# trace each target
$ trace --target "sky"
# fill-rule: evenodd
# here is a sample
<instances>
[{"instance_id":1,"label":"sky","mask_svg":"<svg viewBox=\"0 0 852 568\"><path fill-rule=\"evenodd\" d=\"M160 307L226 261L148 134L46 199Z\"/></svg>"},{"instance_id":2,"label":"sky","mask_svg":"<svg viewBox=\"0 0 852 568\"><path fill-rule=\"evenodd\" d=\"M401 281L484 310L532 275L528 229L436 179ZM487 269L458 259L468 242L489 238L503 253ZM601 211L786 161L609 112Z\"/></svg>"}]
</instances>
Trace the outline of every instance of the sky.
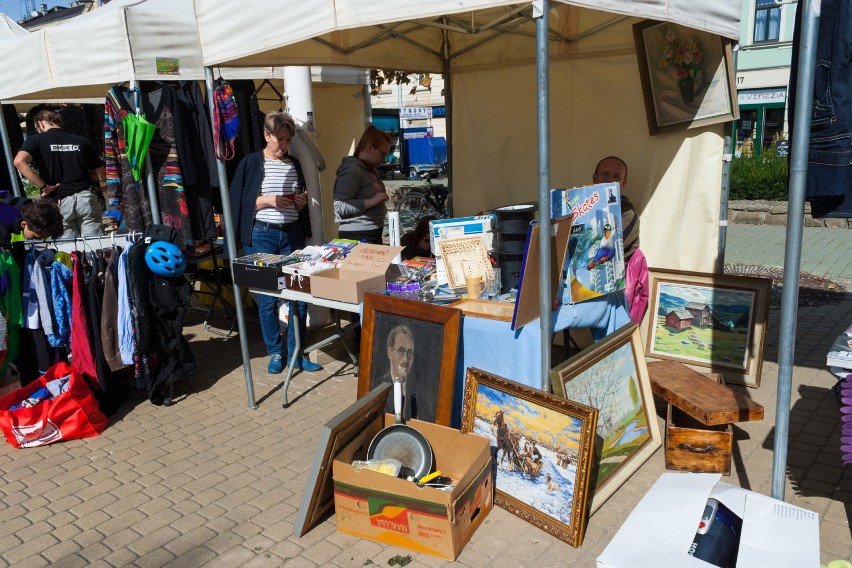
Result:
<instances>
[{"instance_id":1,"label":"sky","mask_svg":"<svg viewBox=\"0 0 852 568\"><path fill-rule=\"evenodd\" d=\"M21 0L0 0L0 12L4 13L14 20L18 21L22 19L22 16L29 16L23 12L25 12L25 5L30 4L30 1L25 2ZM55 6L68 6L72 0L63 1L39 0L34 1L37 10L41 4L46 4L48 9Z\"/></svg>"}]
</instances>

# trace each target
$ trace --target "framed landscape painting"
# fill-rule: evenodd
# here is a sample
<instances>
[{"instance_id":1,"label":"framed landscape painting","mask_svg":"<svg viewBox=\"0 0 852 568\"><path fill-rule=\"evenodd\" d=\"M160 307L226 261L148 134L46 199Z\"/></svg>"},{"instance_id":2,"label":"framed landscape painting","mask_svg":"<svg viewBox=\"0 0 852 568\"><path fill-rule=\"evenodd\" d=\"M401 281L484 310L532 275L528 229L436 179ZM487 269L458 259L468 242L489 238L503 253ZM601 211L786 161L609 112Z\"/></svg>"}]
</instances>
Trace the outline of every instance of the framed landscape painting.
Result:
<instances>
[{"instance_id":1,"label":"framed landscape painting","mask_svg":"<svg viewBox=\"0 0 852 568\"><path fill-rule=\"evenodd\" d=\"M638 327L631 322L553 369L550 375L554 394L598 409L599 415L596 431L595 466L592 476L590 513L594 513L662 444L653 398Z\"/></svg>"},{"instance_id":2,"label":"framed landscape painting","mask_svg":"<svg viewBox=\"0 0 852 568\"><path fill-rule=\"evenodd\" d=\"M753 387L759 387L772 279L764 278L649 269L649 310L647 318L646 357L675 360L683 363L709 368L724 375L726 381Z\"/></svg>"},{"instance_id":3,"label":"framed landscape painting","mask_svg":"<svg viewBox=\"0 0 852 568\"><path fill-rule=\"evenodd\" d=\"M595 432L598 414L597 410L497 376L474 368L468 368L466 378L461 432L478 434L489 438L495 461L495 503L576 548L582 544L587 516L587 502Z\"/></svg>"}]
</instances>

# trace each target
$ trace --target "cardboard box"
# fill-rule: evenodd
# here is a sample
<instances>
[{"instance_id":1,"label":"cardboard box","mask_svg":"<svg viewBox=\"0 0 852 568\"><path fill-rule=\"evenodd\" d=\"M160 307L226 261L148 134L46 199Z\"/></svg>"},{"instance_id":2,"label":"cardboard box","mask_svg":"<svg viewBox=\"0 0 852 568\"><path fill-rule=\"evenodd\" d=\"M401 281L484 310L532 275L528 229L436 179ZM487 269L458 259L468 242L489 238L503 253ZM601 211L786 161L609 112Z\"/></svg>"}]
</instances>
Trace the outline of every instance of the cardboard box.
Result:
<instances>
[{"instance_id":1,"label":"cardboard box","mask_svg":"<svg viewBox=\"0 0 852 568\"><path fill-rule=\"evenodd\" d=\"M275 291L286 288L286 281L280 267L276 266L258 266L247 264L232 262L233 274L234 281L237 285L253 288Z\"/></svg>"},{"instance_id":2,"label":"cardboard box","mask_svg":"<svg viewBox=\"0 0 852 568\"><path fill-rule=\"evenodd\" d=\"M368 292L377 292L386 289L386 282L385 273L395 257L402 251L404 247L364 244L362 243L353 248L344 260L341 267L317 272L311 275L311 294L316 297L356 304L362 302L364 294Z\"/></svg>"},{"instance_id":3,"label":"cardboard box","mask_svg":"<svg viewBox=\"0 0 852 568\"><path fill-rule=\"evenodd\" d=\"M431 444L435 458L435 469L457 482L455 488L450 492L428 487L419 487L413 482L366 470L356 470L350 465L353 459L362 459L372 437L383 427L394 424L394 415L386 414L383 421L376 419L337 454L333 464L334 504L338 531L452 560L456 559L472 535L493 507L493 490L489 440L475 435L464 435L453 429L412 419L406 424L421 432Z\"/></svg>"},{"instance_id":4,"label":"cardboard box","mask_svg":"<svg viewBox=\"0 0 852 568\"><path fill-rule=\"evenodd\" d=\"M302 262L297 264L289 265L281 268L285 278L286 288L292 290L311 294L311 285L310 281L312 272L309 272L302 267Z\"/></svg>"},{"instance_id":5,"label":"cardboard box","mask_svg":"<svg viewBox=\"0 0 852 568\"><path fill-rule=\"evenodd\" d=\"M635 507L597 560L597 568L681 568L700 567L709 568L712 564L688 555L708 498L713 496L743 520L736 567L741 568L770 565L774 568L818 568L820 563L818 514L720 481L719 474L664 473Z\"/></svg>"}]
</instances>

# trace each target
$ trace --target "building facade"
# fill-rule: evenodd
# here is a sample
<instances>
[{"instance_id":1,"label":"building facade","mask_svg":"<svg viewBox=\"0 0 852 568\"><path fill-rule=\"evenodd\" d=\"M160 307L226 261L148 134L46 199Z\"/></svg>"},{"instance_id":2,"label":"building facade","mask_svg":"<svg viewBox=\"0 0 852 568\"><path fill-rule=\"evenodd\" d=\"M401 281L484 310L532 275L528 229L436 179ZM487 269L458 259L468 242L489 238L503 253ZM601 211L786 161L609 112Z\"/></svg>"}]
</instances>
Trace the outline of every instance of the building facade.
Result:
<instances>
[{"instance_id":1,"label":"building facade","mask_svg":"<svg viewBox=\"0 0 852 568\"><path fill-rule=\"evenodd\" d=\"M777 147L781 151L786 150L786 142L788 133L786 105L793 45L792 43L797 4L796 0L744 0L742 7L740 42L736 57L736 85L740 116L735 129L737 155L749 156L758 154L765 148Z\"/></svg>"}]
</instances>

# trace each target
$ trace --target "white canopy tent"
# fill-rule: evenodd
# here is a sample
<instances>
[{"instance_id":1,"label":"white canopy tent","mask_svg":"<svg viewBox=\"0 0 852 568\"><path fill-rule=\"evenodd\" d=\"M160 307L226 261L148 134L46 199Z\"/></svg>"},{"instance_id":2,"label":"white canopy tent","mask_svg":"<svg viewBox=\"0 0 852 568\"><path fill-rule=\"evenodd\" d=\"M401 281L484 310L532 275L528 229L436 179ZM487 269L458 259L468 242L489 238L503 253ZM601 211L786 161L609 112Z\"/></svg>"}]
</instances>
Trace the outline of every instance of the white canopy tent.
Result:
<instances>
[{"instance_id":1,"label":"white canopy tent","mask_svg":"<svg viewBox=\"0 0 852 568\"><path fill-rule=\"evenodd\" d=\"M535 52L516 35L530 35L529 26L520 17L529 12L531 4L480 0L417 0L404 3L382 0L365 3L354 0L325 0L308 5L292 0L244 0L238 15L216 0L194 0L205 64L314 64L325 62L383 68L441 72L451 81L448 90L461 104L447 113L456 136L452 142L455 204L493 205L493 193L507 190L520 201L532 191L531 141L532 59L537 59L538 153L539 203L545 205L551 157L590 170L595 157L618 152L632 165L628 192L644 211L641 241L651 265L712 271L718 255L711 248L718 223L722 149L719 126L654 137L641 135L642 102L637 100L636 62L627 27L636 17L667 21L737 39L741 0L700 3L684 0L641 0L630 2L611 0L553 0L555 25L550 26L547 0L531 2L537 17ZM809 123L804 119L795 132L792 149L788 224L779 357L778 399L772 496L783 500L802 234ZM820 1L804 0L797 115L807 117L812 95ZM563 112L550 116L548 98L552 91L562 104ZM551 143L550 131L562 128L570 134ZM240 29L251 29L251 40L239 34ZM610 14L632 17L621 23ZM547 249L544 237L540 248L543 256Z\"/></svg>"},{"instance_id":2,"label":"white canopy tent","mask_svg":"<svg viewBox=\"0 0 852 568\"><path fill-rule=\"evenodd\" d=\"M7 15L4 13L0 13L0 39L4 39L8 37L12 37L26 34L28 32Z\"/></svg>"},{"instance_id":3,"label":"white canopy tent","mask_svg":"<svg viewBox=\"0 0 852 568\"><path fill-rule=\"evenodd\" d=\"M131 80L204 80L204 73L191 0L115 0L103 7L54 26L45 27L22 38L14 37L0 44L0 51L18 55L0 59L0 100L7 102L26 100L44 102L103 102L106 91L116 83ZM228 78L283 78L280 67L227 69Z\"/></svg>"},{"instance_id":4,"label":"white canopy tent","mask_svg":"<svg viewBox=\"0 0 852 568\"><path fill-rule=\"evenodd\" d=\"M238 14L215 0L194 0L205 65L328 64L440 72L445 78L454 214L463 215L510 203L538 200L540 208L548 209L548 187L588 184L597 159L617 153L631 165L628 192L642 213L642 246L652 266L713 271L716 263L723 155L722 124L649 137L631 25L649 16L736 39L741 0L729 0L707 7L681 1L614 2L609 0L569 2L521 2L437 0L403 3L381 0L368 4L351 0L326 0L308 5L290 0L243 2ZM542 307L542 388L546 388L549 365L550 311ZM540 276L541 296L548 297L548 278ZM552 116L548 108L551 91L559 101ZM540 255L549 257L549 240L541 239ZM330 200L331 187L325 186L323 200Z\"/></svg>"},{"instance_id":5,"label":"white canopy tent","mask_svg":"<svg viewBox=\"0 0 852 568\"><path fill-rule=\"evenodd\" d=\"M351 0L312 2L246 0L237 11L215 0L194 0L205 65L347 65L445 73L451 92L450 115L453 206L455 214L464 215L502 205L536 199L536 90L529 87L536 80L534 29L531 3L445 0L398 3L388 0L366 3ZM723 142L721 125L649 137L631 25L646 17L672 21L732 38L737 37L741 1L731 0L701 7L686 1L603 2L554 2L550 14L551 178L554 188L589 183L596 160L617 153L631 166L627 193L642 213L642 247L652 266L712 271L716 264Z\"/></svg>"}]
</instances>

